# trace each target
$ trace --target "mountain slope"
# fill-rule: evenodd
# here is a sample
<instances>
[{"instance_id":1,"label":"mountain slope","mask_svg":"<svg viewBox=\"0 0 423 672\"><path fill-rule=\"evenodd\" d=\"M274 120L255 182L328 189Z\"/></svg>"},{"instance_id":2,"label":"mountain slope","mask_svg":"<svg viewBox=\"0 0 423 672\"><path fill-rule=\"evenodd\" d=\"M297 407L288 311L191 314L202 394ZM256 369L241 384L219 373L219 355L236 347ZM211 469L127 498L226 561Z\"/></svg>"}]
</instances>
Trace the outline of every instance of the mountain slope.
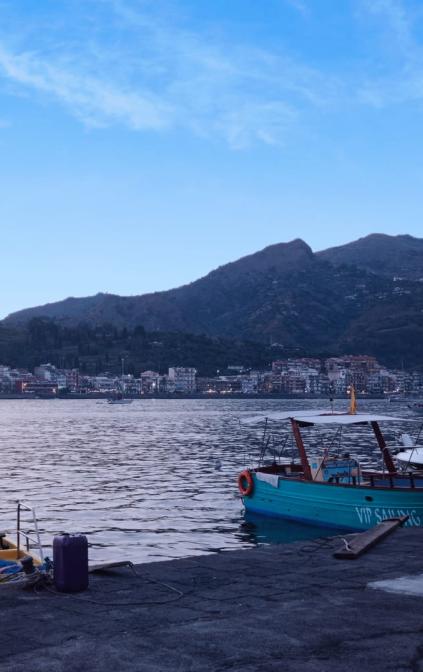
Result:
<instances>
[{"instance_id":1,"label":"mountain slope","mask_svg":"<svg viewBox=\"0 0 423 672\"><path fill-rule=\"evenodd\" d=\"M379 275L394 276L415 280L423 279L423 240L407 235L390 236L383 234L373 234L342 246L331 248L317 253L318 257L335 265L347 264L353 265Z\"/></svg>"},{"instance_id":2,"label":"mountain slope","mask_svg":"<svg viewBox=\"0 0 423 672\"><path fill-rule=\"evenodd\" d=\"M234 323L240 310L242 314L258 309L256 293L274 279L287 277L299 269L306 269L315 262L313 252L303 241L295 240L290 243L275 245L219 268L193 283L173 290L131 297L102 294L85 298L69 298L62 301L20 311L11 315L5 320L5 324L22 325L34 317L45 316L69 325L85 322L92 325L110 322L118 326L132 326L143 324L148 330L178 330L196 332L211 331L217 334L222 330L233 333L229 324L224 328L224 323Z\"/></svg>"},{"instance_id":3,"label":"mountain slope","mask_svg":"<svg viewBox=\"0 0 423 672\"><path fill-rule=\"evenodd\" d=\"M272 246L219 268L193 283L172 290L139 296L125 297L103 294L81 299L72 298L12 314L4 322L4 326L23 326L35 317L48 317L69 328L83 322L91 326L108 323L120 328L133 328L140 324L148 331L180 332L269 343L277 342L290 349L297 347L304 352L365 352L382 357L388 363L398 364L404 357L414 365L423 363L421 343L423 339L423 282L418 281L423 264L423 240L405 236L390 237L376 234L350 244L315 254L301 239Z\"/></svg>"}]
</instances>

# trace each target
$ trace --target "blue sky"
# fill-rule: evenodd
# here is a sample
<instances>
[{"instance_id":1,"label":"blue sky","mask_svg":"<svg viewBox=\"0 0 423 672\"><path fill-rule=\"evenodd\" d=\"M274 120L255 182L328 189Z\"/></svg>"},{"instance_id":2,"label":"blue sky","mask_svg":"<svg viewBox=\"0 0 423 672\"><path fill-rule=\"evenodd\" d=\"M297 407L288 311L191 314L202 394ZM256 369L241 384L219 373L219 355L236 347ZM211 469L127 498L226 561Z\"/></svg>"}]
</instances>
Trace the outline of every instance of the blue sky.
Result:
<instances>
[{"instance_id":1,"label":"blue sky","mask_svg":"<svg viewBox=\"0 0 423 672\"><path fill-rule=\"evenodd\" d=\"M423 3L415 0L0 0L0 219L2 248L0 317L20 308L72 296L82 296L104 291L129 295L169 288L194 280L220 265L274 243L301 237L316 250L353 240L374 231L422 236L423 138Z\"/></svg>"}]
</instances>

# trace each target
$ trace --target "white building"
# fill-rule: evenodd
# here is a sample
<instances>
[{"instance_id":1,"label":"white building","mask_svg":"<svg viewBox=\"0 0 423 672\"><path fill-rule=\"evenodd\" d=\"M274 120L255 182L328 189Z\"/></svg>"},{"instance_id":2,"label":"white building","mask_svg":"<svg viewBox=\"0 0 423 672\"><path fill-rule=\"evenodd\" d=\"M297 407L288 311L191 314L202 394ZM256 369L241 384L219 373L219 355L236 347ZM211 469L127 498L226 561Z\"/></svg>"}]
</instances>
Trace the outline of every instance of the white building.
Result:
<instances>
[{"instance_id":1,"label":"white building","mask_svg":"<svg viewBox=\"0 0 423 672\"><path fill-rule=\"evenodd\" d=\"M259 382L256 376L251 377L243 376L241 378L241 390L243 394L257 394L258 390L258 386Z\"/></svg>"},{"instance_id":2,"label":"white building","mask_svg":"<svg viewBox=\"0 0 423 672\"><path fill-rule=\"evenodd\" d=\"M168 370L168 385L169 391L179 392L188 394L196 392L196 380L197 370L192 367L170 367Z\"/></svg>"},{"instance_id":3,"label":"white building","mask_svg":"<svg viewBox=\"0 0 423 672\"><path fill-rule=\"evenodd\" d=\"M35 368L34 373L37 379L44 382L49 382L57 385L57 387L63 389L69 387L69 382L68 375L66 370L57 369L54 365L49 363L45 364L42 364ZM73 376L75 375L73 372Z\"/></svg>"},{"instance_id":4,"label":"white building","mask_svg":"<svg viewBox=\"0 0 423 672\"><path fill-rule=\"evenodd\" d=\"M107 392L114 391L119 389L117 379L104 375L100 375L98 376L94 376L89 378L95 390L102 392Z\"/></svg>"},{"instance_id":5,"label":"white building","mask_svg":"<svg viewBox=\"0 0 423 672\"><path fill-rule=\"evenodd\" d=\"M35 376L40 380L48 382L56 382L57 370L55 366L49 363L45 364L42 364L34 368L34 372Z\"/></svg>"}]
</instances>

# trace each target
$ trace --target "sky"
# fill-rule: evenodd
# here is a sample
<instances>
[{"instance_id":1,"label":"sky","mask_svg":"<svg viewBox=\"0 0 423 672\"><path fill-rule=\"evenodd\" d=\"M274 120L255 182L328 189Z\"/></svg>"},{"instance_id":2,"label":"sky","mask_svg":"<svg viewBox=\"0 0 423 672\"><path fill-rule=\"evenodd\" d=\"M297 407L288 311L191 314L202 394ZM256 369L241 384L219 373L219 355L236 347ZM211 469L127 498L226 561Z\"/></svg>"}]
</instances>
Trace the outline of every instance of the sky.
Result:
<instances>
[{"instance_id":1,"label":"sky","mask_svg":"<svg viewBox=\"0 0 423 672\"><path fill-rule=\"evenodd\" d=\"M423 236L422 216L423 168L423 3L419 0L0 0L0 179L1 285L0 317L19 309L65 298L105 292L130 295L166 289L190 282L219 266L272 244L301 237L315 250L342 244L374 232Z\"/></svg>"}]
</instances>

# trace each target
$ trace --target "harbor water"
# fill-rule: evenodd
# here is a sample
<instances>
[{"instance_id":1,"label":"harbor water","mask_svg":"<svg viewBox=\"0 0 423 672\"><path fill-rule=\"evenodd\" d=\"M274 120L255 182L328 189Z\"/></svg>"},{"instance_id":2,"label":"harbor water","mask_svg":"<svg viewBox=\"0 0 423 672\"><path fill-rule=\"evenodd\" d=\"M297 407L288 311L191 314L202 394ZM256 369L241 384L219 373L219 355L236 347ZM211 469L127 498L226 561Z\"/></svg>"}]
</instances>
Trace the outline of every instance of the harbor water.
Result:
<instances>
[{"instance_id":1,"label":"harbor water","mask_svg":"<svg viewBox=\"0 0 423 672\"><path fill-rule=\"evenodd\" d=\"M260 450L262 428L242 424L242 419L266 411L327 407L327 401L250 399L246 400L176 400L135 400L131 405L109 405L103 400L0 400L0 429L2 492L0 500L0 526L7 531L15 527L16 500L21 500L35 506L46 554L50 555L53 535L61 532L82 533L88 536L90 560L98 562L126 559L140 563L250 547L257 544L307 539L333 533L328 530L244 516L235 477L245 466L255 464ZM366 464L380 465L377 447L370 453L368 447L373 435L365 428L345 429L342 444ZM269 441L268 458L294 455L292 443L287 438L287 430L276 426ZM409 415L405 405L376 401L360 402L360 410L396 415ZM336 448L341 438L334 427L324 439L327 447ZM309 436L311 450L321 436L316 429ZM336 403L337 408L345 408L348 401ZM396 442L390 427L388 438Z\"/></svg>"}]
</instances>

